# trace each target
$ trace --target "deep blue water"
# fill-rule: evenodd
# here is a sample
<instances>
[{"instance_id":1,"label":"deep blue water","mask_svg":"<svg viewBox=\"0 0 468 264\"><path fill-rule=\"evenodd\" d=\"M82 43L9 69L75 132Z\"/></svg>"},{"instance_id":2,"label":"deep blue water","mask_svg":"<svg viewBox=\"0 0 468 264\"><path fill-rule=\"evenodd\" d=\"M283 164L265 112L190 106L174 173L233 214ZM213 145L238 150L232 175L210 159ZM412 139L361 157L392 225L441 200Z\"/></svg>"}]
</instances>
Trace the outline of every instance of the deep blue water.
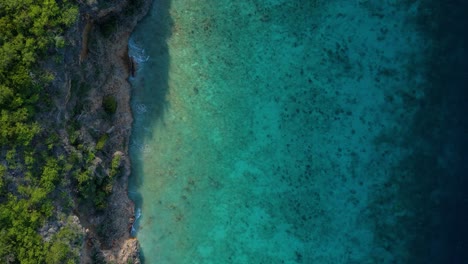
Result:
<instances>
[{"instance_id":1,"label":"deep blue water","mask_svg":"<svg viewBox=\"0 0 468 264\"><path fill-rule=\"evenodd\" d=\"M434 40L438 41L438 46L435 50L432 61L431 74L433 78L433 102L426 107L429 117L433 111L444 111L443 119L438 121L439 135L432 137L426 136L426 144L435 144L439 150L439 154L445 149L450 148L452 159L448 168L437 175L438 180L437 187L444 195L438 206L433 209L434 218L439 220L432 229L431 244L429 258L425 259L424 263L468 263L468 36L467 32L468 24L468 1L449 1L437 4L440 13L431 32ZM429 17L425 23L430 24Z\"/></svg>"}]
</instances>

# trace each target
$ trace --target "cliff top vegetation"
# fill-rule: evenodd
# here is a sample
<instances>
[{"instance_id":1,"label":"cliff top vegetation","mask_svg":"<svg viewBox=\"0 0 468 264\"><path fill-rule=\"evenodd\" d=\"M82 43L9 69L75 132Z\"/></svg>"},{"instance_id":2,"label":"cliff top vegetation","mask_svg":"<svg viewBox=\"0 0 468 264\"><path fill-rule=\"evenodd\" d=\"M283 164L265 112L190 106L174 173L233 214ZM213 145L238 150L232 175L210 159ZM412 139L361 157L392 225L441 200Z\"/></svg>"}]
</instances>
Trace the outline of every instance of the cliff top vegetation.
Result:
<instances>
[{"instance_id":1,"label":"cliff top vegetation","mask_svg":"<svg viewBox=\"0 0 468 264\"><path fill-rule=\"evenodd\" d=\"M38 112L47 110L50 95L45 88L49 85L54 78L53 74L44 70L39 63L66 45L64 37L65 30L76 22L78 15L78 7L72 2L65 0L0 0L0 212L0 263L75 263L78 253L72 245L80 240L73 231L73 224L57 214L55 199L64 197L64 189L67 174L70 168L66 156L58 156L56 151L58 139L57 135L35 116ZM60 230L51 237L45 238L38 232L52 216L62 223Z\"/></svg>"}]
</instances>

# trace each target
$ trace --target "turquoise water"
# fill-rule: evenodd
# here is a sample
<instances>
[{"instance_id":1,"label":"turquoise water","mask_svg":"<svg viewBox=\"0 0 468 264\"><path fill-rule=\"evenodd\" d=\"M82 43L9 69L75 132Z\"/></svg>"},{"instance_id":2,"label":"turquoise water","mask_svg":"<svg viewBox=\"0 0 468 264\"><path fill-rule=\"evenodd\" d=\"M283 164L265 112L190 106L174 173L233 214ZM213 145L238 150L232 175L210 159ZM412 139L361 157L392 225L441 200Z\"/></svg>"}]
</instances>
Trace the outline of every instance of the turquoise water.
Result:
<instances>
[{"instance_id":1,"label":"turquoise water","mask_svg":"<svg viewBox=\"0 0 468 264\"><path fill-rule=\"evenodd\" d=\"M136 231L142 247L145 263L404 263L410 260L420 238L407 230L428 215L416 213L421 204L412 199L411 178L414 173L413 167L404 165L414 160L415 147L408 140L409 129L426 95L425 53L431 47L417 27L418 3L395 4L399 1L293 1L164 0L155 2L149 14L133 34L131 52L140 62L138 74L133 81L132 105L135 117L131 142L133 176L130 194L141 213Z\"/></svg>"}]
</instances>

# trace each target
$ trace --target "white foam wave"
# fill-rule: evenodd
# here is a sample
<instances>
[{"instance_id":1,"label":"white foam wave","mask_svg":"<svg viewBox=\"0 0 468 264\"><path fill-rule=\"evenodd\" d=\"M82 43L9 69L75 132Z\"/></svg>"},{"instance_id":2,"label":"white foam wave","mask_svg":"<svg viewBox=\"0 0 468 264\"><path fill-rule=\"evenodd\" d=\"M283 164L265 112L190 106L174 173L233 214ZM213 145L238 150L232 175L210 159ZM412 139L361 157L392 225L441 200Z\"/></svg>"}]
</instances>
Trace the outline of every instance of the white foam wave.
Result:
<instances>
[{"instance_id":1,"label":"white foam wave","mask_svg":"<svg viewBox=\"0 0 468 264\"><path fill-rule=\"evenodd\" d=\"M135 105L135 109L138 114L142 114L147 112L148 110L146 105L141 103Z\"/></svg>"},{"instance_id":2,"label":"white foam wave","mask_svg":"<svg viewBox=\"0 0 468 264\"><path fill-rule=\"evenodd\" d=\"M137 221L141 216L141 208L137 208L136 215L135 213L136 217L135 215Z\"/></svg>"},{"instance_id":3,"label":"white foam wave","mask_svg":"<svg viewBox=\"0 0 468 264\"><path fill-rule=\"evenodd\" d=\"M137 209L135 213L135 221L133 221L132 228L131 232L129 233L133 236L136 236L138 227L138 219L140 219L141 215L141 208L137 208Z\"/></svg>"},{"instance_id":4,"label":"white foam wave","mask_svg":"<svg viewBox=\"0 0 468 264\"><path fill-rule=\"evenodd\" d=\"M129 55L134 59L137 64L143 64L149 60L150 58L151 57L147 55L145 51L146 50L142 48L132 39L130 39L129 42L128 47L129 45Z\"/></svg>"},{"instance_id":5,"label":"white foam wave","mask_svg":"<svg viewBox=\"0 0 468 264\"><path fill-rule=\"evenodd\" d=\"M138 225L138 221L141 216L141 208L137 208L136 212L135 213L135 219L132 225L131 230L131 234L132 236L136 236L137 232Z\"/></svg>"}]
</instances>

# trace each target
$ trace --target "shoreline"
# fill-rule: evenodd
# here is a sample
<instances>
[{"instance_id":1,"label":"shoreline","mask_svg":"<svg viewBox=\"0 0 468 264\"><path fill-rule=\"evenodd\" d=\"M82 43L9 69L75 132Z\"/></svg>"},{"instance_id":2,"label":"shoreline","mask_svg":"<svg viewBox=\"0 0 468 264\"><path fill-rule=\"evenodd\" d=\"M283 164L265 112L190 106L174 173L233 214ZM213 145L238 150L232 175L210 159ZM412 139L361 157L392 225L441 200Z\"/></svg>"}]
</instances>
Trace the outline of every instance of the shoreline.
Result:
<instances>
[{"instance_id":1,"label":"shoreline","mask_svg":"<svg viewBox=\"0 0 468 264\"><path fill-rule=\"evenodd\" d=\"M68 120L79 103L87 102L87 109L79 116L80 122L86 124L80 132L84 142L91 146L95 145L95 139L90 131L95 131L108 137L105 147L97 156L97 166L102 166L107 174L111 169L110 165L118 155L120 162L120 172L112 184L112 191L107 200L107 207L101 211L77 203L74 212L79 218L85 232L80 255L80 263L94 263L97 258L108 263L140 263L139 248L138 240L131 233L131 228L135 220L135 203L129 198L128 189L128 182L131 172L131 163L129 155L129 143L133 120L133 115L130 105L131 91L132 87L129 79L132 75L132 59L129 55L129 39L137 24L147 14L153 0L142 0L135 3L128 0L121 0L104 9L100 9L97 3L91 4L80 4L79 20L76 27L68 32L72 47L67 51L69 61L65 60L64 74L66 78L77 78L79 82L92 86L91 90L83 97L77 96L59 107L60 111L65 110L64 120ZM111 118L106 118L102 115L103 102L105 97L114 97L116 105L115 112ZM69 151L73 152L73 148L68 141L64 143ZM62 133L67 134L64 128Z\"/></svg>"}]
</instances>

